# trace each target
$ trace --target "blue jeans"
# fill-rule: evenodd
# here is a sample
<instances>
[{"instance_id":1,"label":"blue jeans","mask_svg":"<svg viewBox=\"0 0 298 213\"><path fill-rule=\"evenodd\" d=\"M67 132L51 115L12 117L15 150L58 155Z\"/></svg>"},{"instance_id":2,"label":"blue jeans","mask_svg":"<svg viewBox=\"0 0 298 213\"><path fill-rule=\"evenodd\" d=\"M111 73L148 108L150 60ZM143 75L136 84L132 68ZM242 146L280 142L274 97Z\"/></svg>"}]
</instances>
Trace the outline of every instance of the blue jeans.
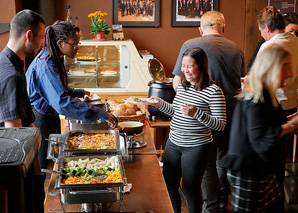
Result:
<instances>
[{"instance_id":1,"label":"blue jeans","mask_svg":"<svg viewBox=\"0 0 298 213\"><path fill-rule=\"evenodd\" d=\"M180 184L181 176L182 178L182 186L186 199L189 213L201 212L202 204L200 189L203 174L207 164L211 143L199 146L193 147L181 147L174 144L168 139L165 149L164 158L163 174L173 207L175 212L181 212L181 198L178 191Z\"/></svg>"}]
</instances>

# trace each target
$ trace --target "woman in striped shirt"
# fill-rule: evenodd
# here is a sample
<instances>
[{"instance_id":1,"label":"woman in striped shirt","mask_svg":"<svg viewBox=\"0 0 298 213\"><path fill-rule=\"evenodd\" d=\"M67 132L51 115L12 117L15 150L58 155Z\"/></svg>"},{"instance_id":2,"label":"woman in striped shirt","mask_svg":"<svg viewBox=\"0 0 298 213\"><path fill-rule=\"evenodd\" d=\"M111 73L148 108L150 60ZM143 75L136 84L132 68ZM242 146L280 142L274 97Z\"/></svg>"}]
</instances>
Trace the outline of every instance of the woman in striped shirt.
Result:
<instances>
[{"instance_id":1,"label":"woman in striped shirt","mask_svg":"<svg viewBox=\"0 0 298 213\"><path fill-rule=\"evenodd\" d=\"M200 189L203 174L207 164L212 140L211 128L219 131L224 129L226 121L226 112L224 95L222 91L219 87L209 80L208 69L208 61L205 52L199 48L193 48L188 50L183 54L181 72L181 82L177 89L177 93L171 105L158 97L151 97L159 102L153 105L163 112L172 117L171 121L169 137L165 149L163 173L172 204L175 212L181 212L181 199L178 191L181 177L182 178L183 191L186 197L189 213L196 212L201 212L202 203Z\"/></svg>"}]
</instances>

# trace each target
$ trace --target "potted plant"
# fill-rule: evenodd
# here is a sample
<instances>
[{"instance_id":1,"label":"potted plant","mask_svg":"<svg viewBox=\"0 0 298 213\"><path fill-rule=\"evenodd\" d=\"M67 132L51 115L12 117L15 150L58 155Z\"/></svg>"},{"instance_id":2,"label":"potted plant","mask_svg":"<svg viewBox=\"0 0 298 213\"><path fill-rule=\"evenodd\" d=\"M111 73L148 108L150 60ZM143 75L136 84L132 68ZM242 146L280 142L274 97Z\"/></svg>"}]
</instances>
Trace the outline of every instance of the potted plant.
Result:
<instances>
[{"instance_id":1,"label":"potted plant","mask_svg":"<svg viewBox=\"0 0 298 213\"><path fill-rule=\"evenodd\" d=\"M107 16L108 14L108 13L100 11L95 11L97 12L91 13L87 16L90 18L91 18L90 33L93 34L94 34L94 36L93 40L98 40L103 41L108 39L104 35L109 33L111 29L106 23L103 18Z\"/></svg>"}]
</instances>

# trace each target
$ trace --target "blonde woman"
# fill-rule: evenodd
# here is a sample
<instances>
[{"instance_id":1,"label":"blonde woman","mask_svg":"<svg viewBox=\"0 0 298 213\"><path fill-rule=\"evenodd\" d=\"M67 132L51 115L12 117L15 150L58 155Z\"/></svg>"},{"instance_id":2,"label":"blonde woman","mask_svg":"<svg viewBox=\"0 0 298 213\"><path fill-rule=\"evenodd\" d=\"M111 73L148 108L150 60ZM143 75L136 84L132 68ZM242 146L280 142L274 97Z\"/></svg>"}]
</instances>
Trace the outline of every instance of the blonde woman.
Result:
<instances>
[{"instance_id":1,"label":"blonde woman","mask_svg":"<svg viewBox=\"0 0 298 213\"><path fill-rule=\"evenodd\" d=\"M249 79L240 95L234 113L231 130L230 142L227 155L220 162L220 166L228 169L228 175L229 181L232 187L232 206L233 212L283 212L283 201L277 178L277 172L282 165L280 161L282 141L281 138L287 133L296 131L298 127L298 116L294 115L287 118L283 115L281 107L275 97L277 89L285 85L288 78L292 77L292 57L290 53L282 47L276 44L272 44L265 48L257 57L252 67L250 74Z\"/></svg>"}]
</instances>

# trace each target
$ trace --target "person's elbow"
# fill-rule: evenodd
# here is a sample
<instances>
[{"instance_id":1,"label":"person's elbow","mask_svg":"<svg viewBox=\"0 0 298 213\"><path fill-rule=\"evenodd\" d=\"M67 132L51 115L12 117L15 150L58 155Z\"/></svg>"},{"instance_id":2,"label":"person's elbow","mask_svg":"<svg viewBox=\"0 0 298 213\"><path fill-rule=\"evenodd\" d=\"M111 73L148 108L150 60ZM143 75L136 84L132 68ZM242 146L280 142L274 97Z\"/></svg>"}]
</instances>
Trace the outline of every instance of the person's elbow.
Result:
<instances>
[{"instance_id":1,"label":"person's elbow","mask_svg":"<svg viewBox=\"0 0 298 213\"><path fill-rule=\"evenodd\" d=\"M177 88L179 84L181 81L181 77L177 75L175 75L173 79L173 81L172 85L174 90L177 91Z\"/></svg>"}]
</instances>

